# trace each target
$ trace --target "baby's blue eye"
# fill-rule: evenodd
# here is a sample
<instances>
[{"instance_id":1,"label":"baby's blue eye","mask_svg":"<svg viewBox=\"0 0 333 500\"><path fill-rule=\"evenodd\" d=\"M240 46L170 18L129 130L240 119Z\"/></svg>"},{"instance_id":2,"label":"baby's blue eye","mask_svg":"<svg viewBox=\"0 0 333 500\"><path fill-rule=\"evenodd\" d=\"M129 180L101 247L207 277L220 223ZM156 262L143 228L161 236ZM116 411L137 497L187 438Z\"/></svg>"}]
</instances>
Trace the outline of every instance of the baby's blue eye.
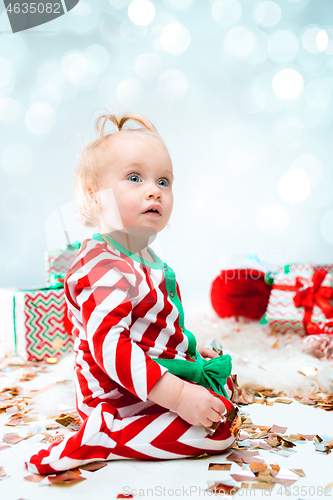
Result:
<instances>
[{"instance_id":1,"label":"baby's blue eye","mask_svg":"<svg viewBox=\"0 0 333 500\"><path fill-rule=\"evenodd\" d=\"M136 174L132 174L128 177L128 181L129 180L132 182L140 182L140 179L138 175Z\"/></svg>"},{"instance_id":2,"label":"baby's blue eye","mask_svg":"<svg viewBox=\"0 0 333 500\"><path fill-rule=\"evenodd\" d=\"M164 187L167 187L168 186L168 182L167 179L161 179L158 181L158 185L160 185Z\"/></svg>"}]
</instances>

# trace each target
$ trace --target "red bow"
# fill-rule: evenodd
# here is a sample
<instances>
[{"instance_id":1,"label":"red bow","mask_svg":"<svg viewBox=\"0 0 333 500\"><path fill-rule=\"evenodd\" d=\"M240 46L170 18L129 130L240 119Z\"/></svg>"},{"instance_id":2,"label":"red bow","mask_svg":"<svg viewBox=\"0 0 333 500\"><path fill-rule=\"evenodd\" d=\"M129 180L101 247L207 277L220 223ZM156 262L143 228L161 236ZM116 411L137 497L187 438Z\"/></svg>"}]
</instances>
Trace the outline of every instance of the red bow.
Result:
<instances>
[{"instance_id":1,"label":"red bow","mask_svg":"<svg viewBox=\"0 0 333 500\"><path fill-rule=\"evenodd\" d=\"M306 331L310 334L308 330L308 325L311 321L312 312L315 305L319 307L323 312L326 318L333 318L333 308L328 299L333 299L333 289L329 287L321 285L327 273L323 268L315 271L312 277L312 285L298 290L293 299L296 307L304 307L304 316L303 321ZM313 329L310 325L311 332ZM299 281L298 277L296 281Z\"/></svg>"},{"instance_id":2,"label":"red bow","mask_svg":"<svg viewBox=\"0 0 333 500\"><path fill-rule=\"evenodd\" d=\"M333 332L333 321L331 321L325 324L326 323L319 323L321 324L314 323L310 321L306 326L307 333L310 335L327 334L332 334Z\"/></svg>"}]
</instances>

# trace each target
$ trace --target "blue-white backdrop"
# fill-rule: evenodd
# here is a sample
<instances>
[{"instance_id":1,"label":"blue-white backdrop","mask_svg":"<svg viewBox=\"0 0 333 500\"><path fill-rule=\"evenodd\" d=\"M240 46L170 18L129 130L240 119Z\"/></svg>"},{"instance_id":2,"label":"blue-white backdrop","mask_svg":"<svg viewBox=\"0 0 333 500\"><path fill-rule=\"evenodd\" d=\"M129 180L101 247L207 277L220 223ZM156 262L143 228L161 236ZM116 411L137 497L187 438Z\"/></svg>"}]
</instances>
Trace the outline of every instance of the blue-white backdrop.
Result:
<instances>
[{"instance_id":1,"label":"blue-white backdrop","mask_svg":"<svg viewBox=\"0 0 333 500\"><path fill-rule=\"evenodd\" d=\"M163 257L176 270L185 302L207 302L211 280L218 274L220 256L254 252L263 260L279 263L297 260L330 261L333 256L333 105L333 2L325 0L158 0L81 0L74 9L55 21L13 35L2 1L0 9L0 223L1 235L0 286L44 285L44 249L64 242L57 218L60 209L69 215L74 197L72 181L76 155L94 136L93 123L103 107L114 113L133 112L145 115L153 122L165 140L173 160L175 173L175 204L170 226L159 235L158 245Z\"/></svg>"}]
</instances>

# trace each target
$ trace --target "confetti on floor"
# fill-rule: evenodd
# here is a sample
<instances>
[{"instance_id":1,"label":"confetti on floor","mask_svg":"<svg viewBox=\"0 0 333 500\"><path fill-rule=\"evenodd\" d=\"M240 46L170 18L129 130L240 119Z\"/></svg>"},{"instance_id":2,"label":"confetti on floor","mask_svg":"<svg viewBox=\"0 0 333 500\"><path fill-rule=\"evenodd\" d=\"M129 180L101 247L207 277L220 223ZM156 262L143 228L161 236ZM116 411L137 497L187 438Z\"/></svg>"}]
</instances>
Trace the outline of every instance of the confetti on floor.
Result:
<instances>
[{"instance_id":1,"label":"confetti on floor","mask_svg":"<svg viewBox=\"0 0 333 500\"><path fill-rule=\"evenodd\" d=\"M260 450L270 451L273 457L280 455L288 457L297 450L297 442L313 441L314 452L323 455L330 454L333 447L333 437L321 435L287 434L287 428L277 424L270 426L254 424L249 417L235 414L229 415L231 421L235 423L234 428L237 439L226 459L227 463L210 462L207 470L230 472L230 479L240 483L236 486L231 486L222 482L213 482L208 488L221 496L222 491L230 498L241 488L270 490L277 484L288 485L292 484L305 475L303 470L282 468L278 464L268 464L260 454ZM64 436L60 428L74 432L80 428L81 421L76 411L67 409L49 418L49 422L40 422L38 414L33 413L32 405L34 397L41 395L55 384L48 384L41 388L31 390L31 385L37 376L54 369L47 361L37 362L21 362L16 358L7 357L0 359L0 371L2 387L0 391L0 413L6 414L8 431L3 434L0 444L0 452L15 446L20 446L20 442L31 439L48 444L62 440ZM272 389L265 389L258 391L245 390L236 386L233 400L241 407L251 404L258 404L262 405L287 404L297 401L306 405L315 406L328 411L333 409L333 396L321 392L302 394L297 393L291 398L283 392L276 392ZM72 470L45 476L36 474L28 475L23 479L39 484L57 486L74 485L88 478L81 471L95 472L107 466L107 462L95 462ZM9 375L18 374L14 383L5 384ZM0 466L0 480L8 478L3 466ZM232 461L241 468L236 471L232 470ZM204 454L193 459L206 459L209 454ZM25 388L25 383L30 383L29 390Z\"/></svg>"},{"instance_id":2,"label":"confetti on floor","mask_svg":"<svg viewBox=\"0 0 333 500\"><path fill-rule=\"evenodd\" d=\"M216 494L221 494L222 490L225 491L227 496L232 496L239 488L250 489L255 489L272 490L277 483L286 487L290 486L302 477L306 477L303 469L288 469L277 464L268 464L256 449L264 449L286 457L290 456L290 448L296 448L296 442L313 441L318 450L328 454L333 444L333 438L328 436L292 434L286 435L287 427L280 426L275 424L271 426L254 425L250 418L242 415L242 424L238 435L238 439L232 447L233 451L226 457L227 461L234 462L241 468L230 474L230 478L239 483L241 483L233 493L223 488L227 485L223 483L215 483L210 485L208 489ZM225 463L209 463L208 470L232 470L227 468ZM245 440L250 443L250 449L243 449L241 443Z\"/></svg>"},{"instance_id":3,"label":"confetti on floor","mask_svg":"<svg viewBox=\"0 0 333 500\"><path fill-rule=\"evenodd\" d=\"M225 463L210 463L208 469L209 470L217 470L230 471L231 467L231 464Z\"/></svg>"}]
</instances>

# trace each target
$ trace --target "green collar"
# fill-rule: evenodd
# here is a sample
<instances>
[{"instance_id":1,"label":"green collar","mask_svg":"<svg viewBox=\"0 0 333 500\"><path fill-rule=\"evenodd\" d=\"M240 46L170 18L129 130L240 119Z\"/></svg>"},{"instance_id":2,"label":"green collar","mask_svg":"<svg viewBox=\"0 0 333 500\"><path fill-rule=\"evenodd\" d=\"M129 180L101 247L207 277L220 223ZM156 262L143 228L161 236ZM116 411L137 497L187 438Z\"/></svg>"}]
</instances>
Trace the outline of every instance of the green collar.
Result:
<instances>
[{"instance_id":1,"label":"green collar","mask_svg":"<svg viewBox=\"0 0 333 500\"><path fill-rule=\"evenodd\" d=\"M110 238L109 236L105 235L102 236L99 232L92 235L92 239L104 242L105 244L105 238L120 252L124 254L128 257L135 261L153 269L161 269L164 265L161 259L148 247L147 250L148 252L154 260L154 262L150 262L141 257L135 253L131 252L116 241Z\"/></svg>"}]
</instances>

